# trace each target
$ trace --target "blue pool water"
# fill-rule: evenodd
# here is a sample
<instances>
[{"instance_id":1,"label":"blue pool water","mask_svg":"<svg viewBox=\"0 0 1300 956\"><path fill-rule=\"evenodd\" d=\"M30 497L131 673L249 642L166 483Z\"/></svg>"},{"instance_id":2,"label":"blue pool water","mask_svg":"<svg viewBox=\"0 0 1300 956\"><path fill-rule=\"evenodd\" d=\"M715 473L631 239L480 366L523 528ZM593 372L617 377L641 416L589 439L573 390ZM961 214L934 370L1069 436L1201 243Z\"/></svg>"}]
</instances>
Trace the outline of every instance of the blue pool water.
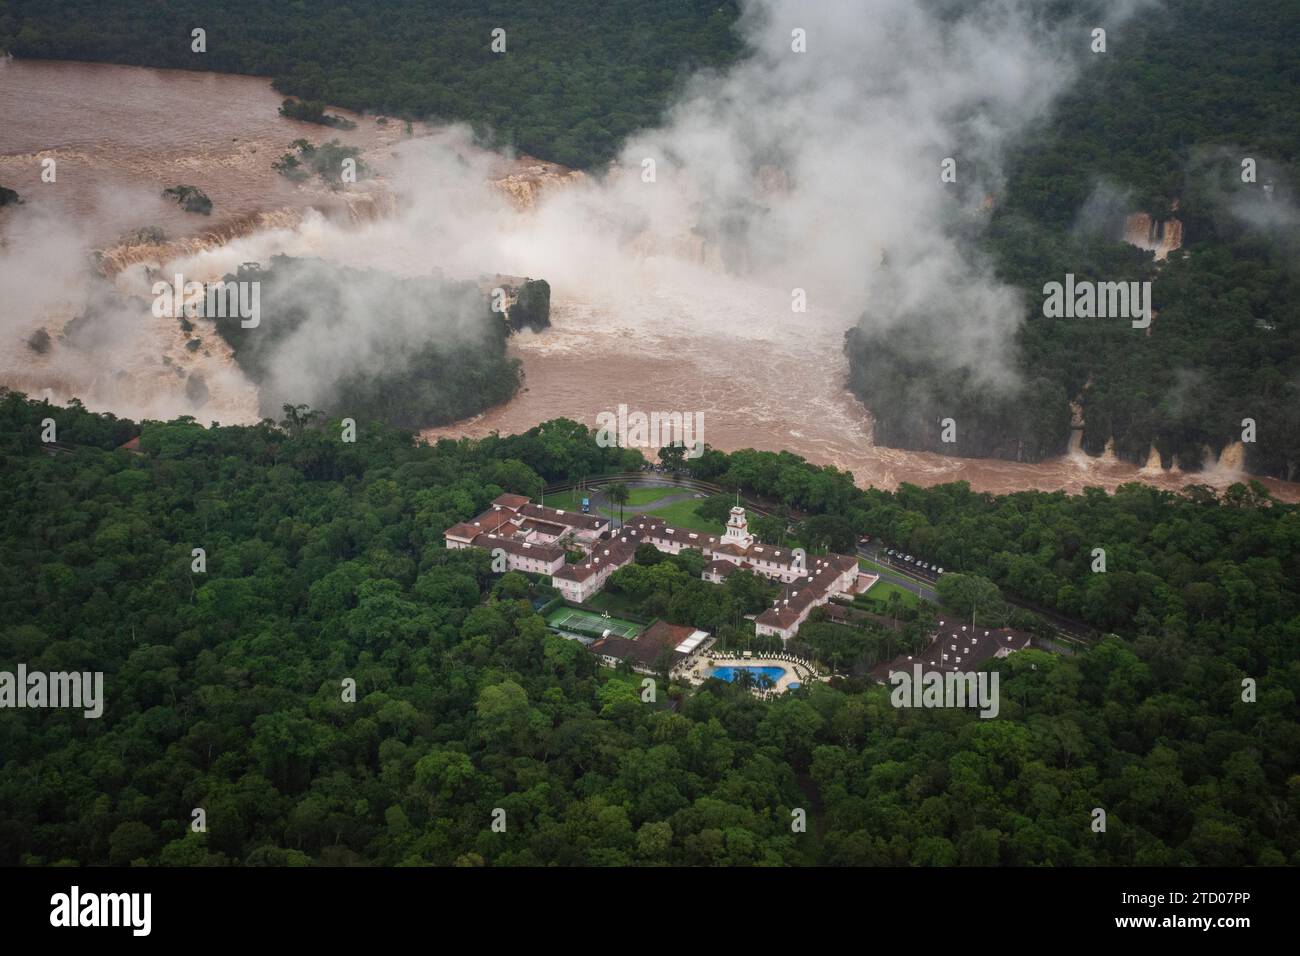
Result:
<instances>
[{"instance_id":1,"label":"blue pool water","mask_svg":"<svg viewBox=\"0 0 1300 956\"><path fill-rule=\"evenodd\" d=\"M786 673L784 668L776 666L723 666L714 668L710 676L729 682L733 681L737 671L752 671L755 677L760 673L768 676L774 684Z\"/></svg>"}]
</instances>

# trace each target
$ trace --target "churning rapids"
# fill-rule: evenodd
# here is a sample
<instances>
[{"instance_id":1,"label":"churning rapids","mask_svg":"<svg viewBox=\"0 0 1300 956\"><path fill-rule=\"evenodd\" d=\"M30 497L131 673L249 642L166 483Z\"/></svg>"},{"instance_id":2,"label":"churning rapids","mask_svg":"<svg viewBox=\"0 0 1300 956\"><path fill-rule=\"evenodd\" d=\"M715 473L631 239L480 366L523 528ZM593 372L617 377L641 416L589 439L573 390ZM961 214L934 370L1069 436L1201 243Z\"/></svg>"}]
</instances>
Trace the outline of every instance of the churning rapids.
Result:
<instances>
[{"instance_id":1,"label":"churning rapids","mask_svg":"<svg viewBox=\"0 0 1300 956\"><path fill-rule=\"evenodd\" d=\"M0 316L0 383L61 402L76 394L87 406L127 416L161 418L184 413L229 424L257 420L256 395L216 336L204 335L204 349L190 353L174 320L143 321L85 362L31 354L23 343L37 327L56 332L86 305L75 290L89 272L92 249L120 291L147 295L146 267L205 281L281 251L412 276L438 269L457 279L499 273L547 278L552 284L552 329L511 340L527 377L515 400L466 422L425 432L426 438L520 431L548 418L567 417L595 426L597 413L625 404L631 409L703 412L705 441L717 448L783 449L851 471L859 483L887 487L966 480L978 491L1068 490L1140 481L1174 490L1194 481L1221 487L1238 479L1239 448L1229 447L1216 466L1195 475L1075 452L1038 464L954 458L873 446L869 414L843 386L848 369L841 342L854 317L825 307L792 316L789 292L728 275L691 235L644 245L616 269L593 265L597 251L579 236L561 243L531 232L540 194L560 194L584 177L544 164L479 156L462 160L483 185L482 196L441 193L429 166L411 158L446 132L357 116L357 130L342 132L280 118L269 81L246 77L75 63L10 61L0 66L0 183L20 192L25 204L0 211L0 276L7 280ZM298 137L356 145L378 178L342 192L290 183L271 170L271 163ZM161 188L179 183L198 185L215 203L212 217L189 216L158 198ZM170 239L160 245L120 239L144 226L160 226ZM463 214L484 241L467 240L438 225ZM179 383L187 373L201 371L208 387L200 405ZM1264 479L1276 497L1300 501L1300 485ZM41 182L41 160L57 160L57 182Z\"/></svg>"}]
</instances>

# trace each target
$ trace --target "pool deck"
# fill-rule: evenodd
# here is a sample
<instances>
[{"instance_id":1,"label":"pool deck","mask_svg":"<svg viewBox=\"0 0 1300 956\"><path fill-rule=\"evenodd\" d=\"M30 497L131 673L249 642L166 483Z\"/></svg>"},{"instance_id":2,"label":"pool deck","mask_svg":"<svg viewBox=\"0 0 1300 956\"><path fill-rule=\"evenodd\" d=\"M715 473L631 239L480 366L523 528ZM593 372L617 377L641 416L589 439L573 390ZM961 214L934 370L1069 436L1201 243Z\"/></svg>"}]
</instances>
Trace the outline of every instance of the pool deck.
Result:
<instances>
[{"instance_id":1,"label":"pool deck","mask_svg":"<svg viewBox=\"0 0 1300 956\"><path fill-rule=\"evenodd\" d=\"M702 658L695 660L688 669L679 673L680 679L696 685L702 684L708 679L715 667L781 667L785 673L777 681L773 689L774 693L782 693L789 689L790 684L806 685L811 681L825 679L820 677L805 664L789 660L770 657L743 657L731 654L717 655L706 654Z\"/></svg>"}]
</instances>

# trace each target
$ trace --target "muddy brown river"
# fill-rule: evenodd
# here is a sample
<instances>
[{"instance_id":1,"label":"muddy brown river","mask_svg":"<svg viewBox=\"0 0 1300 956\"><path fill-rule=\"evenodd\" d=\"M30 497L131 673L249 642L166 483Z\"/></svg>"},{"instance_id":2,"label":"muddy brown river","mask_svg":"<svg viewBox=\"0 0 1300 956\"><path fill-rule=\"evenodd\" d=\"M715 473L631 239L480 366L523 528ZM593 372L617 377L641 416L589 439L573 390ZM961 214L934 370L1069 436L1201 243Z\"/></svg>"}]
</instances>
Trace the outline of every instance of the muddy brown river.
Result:
<instances>
[{"instance_id":1,"label":"muddy brown river","mask_svg":"<svg viewBox=\"0 0 1300 956\"><path fill-rule=\"evenodd\" d=\"M436 236L415 242L385 215L412 187L388 161L408 137L400 123L359 116L356 131L340 132L281 118L270 81L249 77L63 62L0 61L0 183L21 193L26 205L0 211L0 267L61 223L109 259L108 272L126 281L139 263L168 270L178 262L200 280L277 250L410 274L428 271L431 258L463 275L495 272L546 277L552 284L552 329L516 336L510 348L524 363L525 387L514 400L466 422L425 432L427 437L519 432L551 417L569 417L595 427L597 414L625 404L632 410L702 412L704 441L720 449L783 449L851 471L859 483L889 487L963 480L984 491L1079 489L1139 481L1174 490L1194 481L1221 487L1238 479L1239 448L1230 447L1215 467L1192 475L1074 453L1037 464L954 458L873 445L869 412L843 388L847 368L840 344L854 317L825 310L791 318L788 291L713 274L700 262L670 262L650 254L612 278L584 261L581 250L527 237L534 193L563 188L563 171L544 169L533 183L513 181L500 241L485 252L470 243L432 249ZM37 326L54 330L77 310L75 303L57 306L28 290L0 301L0 333L5 337L0 383L60 401L76 393L88 406L130 416L184 414L230 423L257 420L255 392L214 339L194 355L166 322L134 330L119 357L107 350L93 368L31 356L21 343ZM364 189L345 194L289 182L271 169L271 163L298 137L357 145L381 176ZM213 216L199 220L158 197L163 186L196 184L214 200ZM202 369L212 394L202 407L188 407L172 380ZM146 225L162 227L169 241L160 245L122 243L123 234ZM1265 478L1264 484L1284 500L1300 501L1300 486ZM55 159L57 182L42 182L42 159ZM431 133L417 126L415 140Z\"/></svg>"}]
</instances>

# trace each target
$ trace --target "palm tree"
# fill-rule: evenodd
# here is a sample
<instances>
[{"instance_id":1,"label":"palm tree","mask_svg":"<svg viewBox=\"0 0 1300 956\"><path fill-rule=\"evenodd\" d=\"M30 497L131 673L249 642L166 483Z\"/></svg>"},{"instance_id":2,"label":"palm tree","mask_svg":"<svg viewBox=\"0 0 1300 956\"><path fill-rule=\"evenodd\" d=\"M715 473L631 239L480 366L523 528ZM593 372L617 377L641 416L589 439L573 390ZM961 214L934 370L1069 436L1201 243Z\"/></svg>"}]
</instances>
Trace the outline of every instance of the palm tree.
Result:
<instances>
[{"instance_id":1,"label":"palm tree","mask_svg":"<svg viewBox=\"0 0 1300 956\"><path fill-rule=\"evenodd\" d=\"M898 615L903 603L901 595L896 589L890 592L886 603L887 609L890 613L896 630Z\"/></svg>"},{"instance_id":2,"label":"palm tree","mask_svg":"<svg viewBox=\"0 0 1300 956\"><path fill-rule=\"evenodd\" d=\"M322 416L322 412L311 410L307 404L285 404L282 406L285 418L280 422L280 426L290 432L292 438L296 440L301 438L304 430Z\"/></svg>"},{"instance_id":3,"label":"palm tree","mask_svg":"<svg viewBox=\"0 0 1300 956\"><path fill-rule=\"evenodd\" d=\"M620 528L623 524L623 507L628 501L630 497L630 490L625 482L616 482L606 487L605 491L605 495L608 501L619 506L619 522Z\"/></svg>"}]
</instances>

